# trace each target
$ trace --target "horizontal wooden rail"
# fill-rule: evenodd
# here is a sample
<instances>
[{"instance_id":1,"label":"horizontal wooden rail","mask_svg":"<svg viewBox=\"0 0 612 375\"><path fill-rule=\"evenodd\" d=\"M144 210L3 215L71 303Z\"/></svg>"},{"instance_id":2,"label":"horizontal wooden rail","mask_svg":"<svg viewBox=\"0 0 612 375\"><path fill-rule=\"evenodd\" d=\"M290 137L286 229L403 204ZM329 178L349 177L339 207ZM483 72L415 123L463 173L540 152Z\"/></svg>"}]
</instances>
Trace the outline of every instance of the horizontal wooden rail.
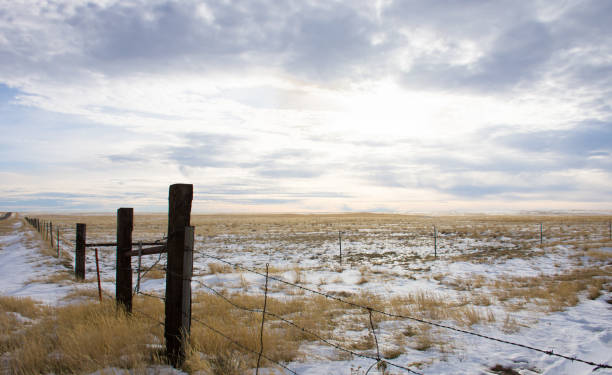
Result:
<instances>
[{"instance_id":1,"label":"horizontal wooden rail","mask_svg":"<svg viewBox=\"0 0 612 375\"><path fill-rule=\"evenodd\" d=\"M89 247L108 247L117 246L117 242L109 242L107 243L88 243L84 246ZM146 242L139 243L141 242L134 241L133 245L141 244L144 245L156 245L165 244L165 240L164 242L160 241Z\"/></svg>"},{"instance_id":2,"label":"horizontal wooden rail","mask_svg":"<svg viewBox=\"0 0 612 375\"><path fill-rule=\"evenodd\" d=\"M127 252L124 254L131 256L146 255L157 254L166 253L167 249L166 245L162 245L160 246L156 246L148 248L143 248L142 250L138 251L139 250Z\"/></svg>"}]
</instances>

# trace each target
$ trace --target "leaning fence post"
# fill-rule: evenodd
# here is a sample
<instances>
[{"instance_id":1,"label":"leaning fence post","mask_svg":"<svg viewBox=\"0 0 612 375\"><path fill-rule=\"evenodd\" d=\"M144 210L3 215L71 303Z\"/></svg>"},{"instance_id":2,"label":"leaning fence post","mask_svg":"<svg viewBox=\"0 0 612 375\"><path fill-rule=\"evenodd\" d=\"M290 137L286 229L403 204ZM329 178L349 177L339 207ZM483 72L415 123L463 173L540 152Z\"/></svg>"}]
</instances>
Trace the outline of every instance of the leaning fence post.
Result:
<instances>
[{"instance_id":1,"label":"leaning fence post","mask_svg":"<svg viewBox=\"0 0 612 375\"><path fill-rule=\"evenodd\" d=\"M77 279L85 279L85 255L86 233L86 224L82 223L77 223L76 226L75 256L75 275Z\"/></svg>"},{"instance_id":2,"label":"leaning fence post","mask_svg":"<svg viewBox=\"0 0 612 375\"><path fill-rule=\"evenodd\" d=\"M133 208L119 208L117 211L117 230L116 234L117 238L116 261L116 301L117 305L122 307L126 312L131 313L132 309L132 280L131 257L128 253L132 250L133 213Z\"/></svg>"},{"instance_id":3,"label":"leaning fence post","mask_svg":"<svg viewBox=\"0 0 612 375\"><path fill-rule=\"evenodd\" d=\"M186 320L190 317L190 304L186 304L187 292L184 287L190 286L189 278L185 274L185 258L190 259L191 255L187 254L186 237L186 228L190 226L190 217L193 194L193 184L174 184L169 187L169 204L167 250L166 296L165 301L165 326L166 354L171 365L175 367L180 367L185 359L185 348L184 344L189 327Z\"/></svg>"}]
</instances>

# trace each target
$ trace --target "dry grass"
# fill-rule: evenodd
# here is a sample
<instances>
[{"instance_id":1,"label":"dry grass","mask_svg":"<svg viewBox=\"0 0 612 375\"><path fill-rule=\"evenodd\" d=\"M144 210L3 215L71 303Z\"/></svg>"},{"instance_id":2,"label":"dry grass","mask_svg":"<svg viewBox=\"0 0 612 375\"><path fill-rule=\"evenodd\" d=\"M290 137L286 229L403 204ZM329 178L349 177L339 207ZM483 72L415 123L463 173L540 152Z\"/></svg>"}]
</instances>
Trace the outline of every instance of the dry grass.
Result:
<instances>
[{"instance_id":1,"label":"dry grass","mask_svg":"<svg viewBox=\"0 0 612 375\"><path fill-rule=\"evenodd\" d=\"M518 332L521 326L510 314L507 314L503 322L502 331L507 334L514 333Z\"/></svg>"},{"instance_id":2,"label":"dry grass","mask_svg":"<svg viewBox=\"0 0 612 375\"><path fill-rule=\"evenodd\" d=\"M591 267L572 270L566 273L554 275L544 275L533 277L514 277L503 280L497 280L492 283L494 293L501 302L505 301L523 306L529 303L534 303L549 312L561 311L568 307L575 306L580 300L580 295L585 292L587 297L593 299L598 297L605 283L611 280L610 272L598 267Z\"/></svg>"},{"instance_id":3,"label":"dry grass","mask_svg":"<svg viewBox=\"0 0 612 375\"><path fill-rule=\"evenodd\" d=\"M35 283L58 284L65 284L69 282L81 281L76 279L73 272L66 270L61 271L57 272L41 277L32 279L28 282Z\"/></svg>"},{"instance_id":4,"label":"dry grass","mask_svg":"<svg viewBox=\"0 0 612 375\"><path fill-rule=\"evenodd\" d=\"M347 237L368 243L373 234L400 229L409 228L410 232L397 239L410 241L422 236L431 237L433 224L437 227L440 238L469 238L478 239L504 236L513 239L539 239L539 224L543 224L545 238L556 237L563 239L586 237L596 232L607 238L609 216L601 215L583 216L541 215L456 215L435 217L418 215L352 213L350 214L316 214L310 215L288 214L191 215L191 225L196 226L196 236L208 237L226 236L229 242L240 237L276 239L290 237L293 243L304 241L318 243L332 240L337 241L338 231L345 232ZM88 238L93 238L113 232L116 225L115 215L39 215L40 218L52 221L68 234L73 233L75 222L87 223L88 228ZM145 239L160 238L167 230L167 214L140 214L136 212L134 219L134 238Z\"/></svg>"},{"instance_id":5,"label":"dry grass","mask_svg":"<svg viewBox=\"0 0 612 375\"><path fill-rule=\"evenodd\" d=\"M12 374L34 374L45 373L68 374L90 372L105 366L115 366L121 368L138 369L159 361L158 351L148 344L160 343L161 331L157 325L153 326L142 319L134 319L115 309L114 302L106 301L102 303L83 303L54 308L46 307L43 314L40 309L35 321L13 332L8 341L2 346L9 348L8 365ZM28 306L34 304L29 301Z\"/></svg>"},{"instance_id":6,"label":"dry grass","mask_svg":"<svg viewBox=\"0 0 612 375\"><path fill-rule=\"evenodd\" d=\"M192 316L203 321L251 350L259 351L259 331L261 323L261 315L237 309L218 297L206 294L198 294L194 299ZM255 367L256 357L244 354L244 351L238 352L233 344L196 321L192 324L191 340L192 352L186 364L191 371L209 366L213 374L225 374L242 373L248 368ZM327 322L337 316L337 305L324 298L296 298L289 300L281 300L268 297L267 306L268 311L290 320L309 331L318 334L323 334L332 328ZM300 344L304 341L314 340L314 337L305 332L288 326L272 316L266 317L267 327L264 331L264 347L266 355L276 361L286 362L298 358ZM252 309L261 309L264 297L236 294L227 297L236 303Z\"/></svg>"},{"instance_id":7,"label":"dry grass","mask_svg":"<svg viewBox=\"0 0 612 375\"><path fill-rule=\"evenodd\" d=\"M212 263L208 263L209 272L212 274L219 274L230 273L234 272L234 269L228 265L224 264L211 262Z\"/></svg>"}]
</instances>

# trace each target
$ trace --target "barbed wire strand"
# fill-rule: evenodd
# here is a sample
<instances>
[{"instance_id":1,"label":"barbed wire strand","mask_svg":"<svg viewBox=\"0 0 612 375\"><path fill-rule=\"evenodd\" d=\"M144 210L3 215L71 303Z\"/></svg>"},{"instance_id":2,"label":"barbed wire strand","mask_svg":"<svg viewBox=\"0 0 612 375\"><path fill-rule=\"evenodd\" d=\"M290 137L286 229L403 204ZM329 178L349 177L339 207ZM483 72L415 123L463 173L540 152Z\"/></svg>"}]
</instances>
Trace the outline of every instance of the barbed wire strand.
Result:
<instances>
[{"instance_id":1,"label":"barbed wire strand","mask_svg":"<svg viewBox=\"0 0 612 375\"><path fill-rule=\"evenodd\" d=\"M270 275L269 279L288 285L343 303L356 308L368 310L393 318L410 320L429 325L465 334L474 336L493 341L526 349L572 361L584 363L596 367L596 369L603 368L612 368L612 365L596 363L576 357L556 353L552 350L546 350L523 344L501 339L446 325L429 321L411 316L392 313L362 305L331 295L289 282ZM207 257L216 260L237 268L265 277L265 275L255 270L233 263L212 255L201 253Z\"/></svg>"}]
</instances>

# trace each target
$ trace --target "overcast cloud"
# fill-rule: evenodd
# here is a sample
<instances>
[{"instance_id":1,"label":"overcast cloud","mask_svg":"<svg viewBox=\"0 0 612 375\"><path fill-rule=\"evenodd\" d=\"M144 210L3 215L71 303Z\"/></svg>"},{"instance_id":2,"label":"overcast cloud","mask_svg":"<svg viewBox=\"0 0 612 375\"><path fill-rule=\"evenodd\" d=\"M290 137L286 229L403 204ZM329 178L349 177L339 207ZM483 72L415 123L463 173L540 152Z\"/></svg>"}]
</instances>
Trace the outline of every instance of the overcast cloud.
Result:
<instances>
[{"instance_id":1,"label":"overcast cloud","mask_svg":"<svg viewBox=\"0 0 612 375\"><path fill-rule=\"evenodd\" d=\"M398 212L425 211L574 210L612 210L612 22L612 1L410 1L406 0L350 1L125 1L35 0L0 3L0 196L0 210L110 211L120 206L132 206L139 210L165 211L168 185L177 182L195 183L195 211L211 212L376 210Z\"/></svg>"}]
</instances>

